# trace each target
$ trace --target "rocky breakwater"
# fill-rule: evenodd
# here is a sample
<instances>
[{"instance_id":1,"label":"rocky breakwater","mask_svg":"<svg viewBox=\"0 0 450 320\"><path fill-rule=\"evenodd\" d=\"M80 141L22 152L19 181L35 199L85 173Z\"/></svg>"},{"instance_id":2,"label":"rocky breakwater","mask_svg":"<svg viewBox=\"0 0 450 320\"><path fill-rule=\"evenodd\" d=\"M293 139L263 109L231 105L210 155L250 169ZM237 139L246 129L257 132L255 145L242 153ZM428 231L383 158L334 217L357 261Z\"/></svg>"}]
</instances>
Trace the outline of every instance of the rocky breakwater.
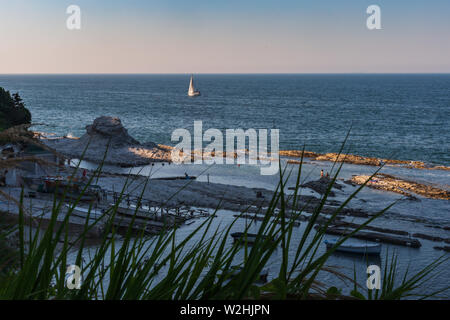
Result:
<instances>
[{"instance_id":1,"label":"rocky breakwater","mask_svg":"<svg viewBox=\"0 0 450 320\"><path fill-rule=\"evenodd\" d=\"M169 147L158 145L153 142L141 143L130 136L118 117L102 116L94 120L93 124L86 126L86 133L80 138L65 138L44 139L42 140L46 145L69 158L74 158L87 160L99 163L103 161L107 164L111 164L128 167L134 166L145 165L154 162L171 162L171 151Z\"/></svg>"},{"instance_id":2,"label":"rocky breakwater","mask_svg":"<svg viewBox=\"0 0 450 320\"><path fill-rule=\"evenodd\" d=\"M283 156L293 158L301 158L302 156L312 161L320 161L341 162L358 165L379 166L383 165L396 166L413 169L442 170L450 171L450 167L439 165L433 165L420 161L399 160L391 159L385 159L372 157L368 157L350 154L329 153L323 154L308 151L290 150L280 151L280 156ZM299 164L300 160L289 159L287 163L294 164Z\"/></svg>"},{"instance_id":3,"label":"rocky breakwater","mask_svg":"<svg viewBox=\"0 0 450 320\"><path fill-rule=\"evenodd\" d=\"M403 179L389 175L379 173L367 182L367 186L374 189L389 191L404 195L412 199L416 199L412 193L428 198L435 199L450 200L450 191L441 189L433 186ZM347 183L362 185L371 177L367 175L360 175L358 176L353 176L351 180Z\"/></svg>"}]
</instances>

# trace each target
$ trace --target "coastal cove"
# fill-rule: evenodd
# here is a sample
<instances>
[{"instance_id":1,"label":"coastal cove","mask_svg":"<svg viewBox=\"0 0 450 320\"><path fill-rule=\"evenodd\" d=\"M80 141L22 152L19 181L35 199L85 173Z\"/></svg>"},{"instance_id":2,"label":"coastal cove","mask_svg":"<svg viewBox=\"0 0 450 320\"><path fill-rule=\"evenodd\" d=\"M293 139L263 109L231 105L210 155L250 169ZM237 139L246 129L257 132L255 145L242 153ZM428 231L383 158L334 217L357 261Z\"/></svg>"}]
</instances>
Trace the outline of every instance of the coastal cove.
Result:
<instances>
[{"instance_id":1,"label":"coastal cove","mask_svg":"<svg viewBox=\"0 0 450 320\"><path fill-rule=\"evenodd\" d=\"M0 20L4 30L0 64L0 301L70 303L88 301L100 309L136 311L177 319L265 318L282 319L284 315L317 314L327 310L334 314L349 314L356 304L387 304L401 308L413 302L410 312L450 301L450 46L450 1L383 1L369 4L358 1L110 1L73 1L9 1Z\"/></svg>"},{"instance_id":2,"label":"coastal cove","mask_svg":"<svg viewBox=\"0 0 450 320\"><path fill-rule=\"evenodd\" d=\"M249 215L236 221L232 231L241 231L249 224L253 224L250 231L256 232L260 224L256 218L268 204L279 182L278 176L261 176L257 165L214 165L172 164L158 160L148 165L126 168L109 164L104 165L97 184L110 192L118 192L125 181L131 179L125 192L136 197L142 194L143 200L173 208L184 208L188 210L199 208L212 214L218 208L213 226L226 226L233 222L236 216L246 211ZM369 261L382 266L388 252L399 253L400 273L409 268L416 271L425 266L426 262L440 257L443 253L439 248L448 246L450 242L450 202L445 199L432 199L413 193L413 197L391 191L367 187L362 190L355 199L350 202L340 216L339 223L345 226L356 225L393 203L398 202L381 217L371 223L368 232L381 231L395 242L396 234L401 234L420 242L420 249L406 246L383 242L382 253L379 259ZM300 201L304 201L304 217L296 228L295 240L304 232L305 222L313 211L316 203L323 193L316 185L320 179L320 170L334 174L333 162L305 159L302 168L302 175ZM324 214L333 212L338 205L357 189L357 185L351 182L357 176L371 176L380 166L344 163L338 181L322 211ZM449 170L429 170L399 165L386 165L381 170L382 174L420 182L448 192ZM340 254L330 256L329 265L338 265L347 276L352 277L354 262L359 270L358 279L364 284L366 260ZM293 154L289 153L290 157L281 156L281 165L291 177L285 183L287 189L295 184L299 163L292 163ZM178 232L179 242L197 227L205 217L188 225L182 226ZM347 288L344 292L351 289L351 285L342 283L326 273L320 274L319 279L334 285ZM92 172L99 166L95 162L72 160L72 165ZM270 280L279 265L279 255L270 259L268 266ZM189 181L168 179L172 177L181 177L186 174L197 179ZM449 281L446 275L441 274L436 283ZM351 239L352 242L364 244L367 240ZM149 177L146 191L141 188ZM336 235L330 234L325 239L335 239ZM413 266L409 265L412 258L416 262ZM322 246L319 252L324 252L326 248ZM286 189L287 194L294 193ZM164 276L164 267L160 272ZM329 183L324 179L325 186ZM228 245L232 245L231 238Z\"/></svg>"},{"instance_id":3,"label":"coastal cove","mask_svg":"<svg viewBox=\"0 0 450 320\"><path fill-rule=\"evenodd\" d=\"M379 244L377 257L356 256L335 252L328 257L326 269L318 273L318 281L341 289L344 295L351 295L353 284L329 271L337 269L346 278L355 278L360 286L365 287L367 265L383 266L392 254L398 255L397 271L416 273L426 267L429 262L447 256L450 249L450 170L446 152L441 151L449 146L446 140L439 146L439 140L448 133L444 130L436 139L437 144L424 146L416 140L404 145L406 151L397 157L390 157L394 149L376 151L378 140L370 140L367 135L361 141L352 129L342 154L338 154L341 139L324 131L320 139L333 139L334 143L321 142L318 151L300 151L302 147L293 135L284 140L281 133L280 169L283 174L283 193L286 197L282 203L271 204L280 192L280 174L262 175L260 164L213 164L175 163L172 158L173 145L166 141L174 122L162 109L156 112L147 105L148 116L131 121L133 107L140 109L134 101L127 112L122 110L125 120L112 116L108 109L80 110L75 114L70 109L52 114L30 103L33 119L46 115L47 124L35 122L28 134L37 139L39 148L33 149L26 143L5 145L2 152L5 161L22 157L38 157L41 163L23 165L5 171L0 210L12 223L18 223L21 211L14 199L20 199L23 186L26 222L36 223L28 229L31 235L41 229L46 230L54 217L52 201L61 197L65 203L56 216L56 226L68 221L67 241L75 246L68 254L68 260L73 263L80 258L88 263L105 237L120 248L126 241L127 230L132 230L134 237L142 231L147 239L154 239L175 229L174 245L186 242L186 250L195 249L196 242L213 235L213 230L223 231L230 226L230 234L225 240L225 248L231 250L237 241L232 235L238 235L248 228L249 235L256 234L267 218L276 225L292 222L292 245L287 254L292 258L318 208L321 208L312 230L325 233L317 246L317 254L327 254L326 240L330 242L360 227L367 219L377 218L348 239L355 248ZM264 276L269 283L276 278L284 253L277 247L265 265ZM431 293L442 284L450 282L448 274L439 273L420 294ZM154 263L154 286L170 274L169 266ZM255 124L238 117L220 118L224 125L233 123L234 128L246 128ZM303 132L302 123L282 120L280 132ZM76 249L85 224L93 226L85 236L86 249L80 257ZM220 155L225 159L236 159L239 152L249 157L248 151L244 149ZM247 256L246 250L239 250L232 261L237 267ZM212 229L203 231L191 237L201 224L210 221ZM117 237L107 229L110 221L104 217L112 217L112 223L117 230ZM88 76L73 77L69 81L92 81ZM211 157L212 153L195 150L202 159ZM101 258L108 260L114 252L107 248ZM120 87L124 76L114 76L107 81L115 80ZM327 220L339 211L331 226L325 227ZM276 214L287 210L281 221L276 221ZM83 101L87 105L101 103L96 99ZM142 247L151 253L154 248L151 243ZM448 269L450 262L446 259L441 267ZM182 101L186 108L199 106ZM300 208L302 213L296 217L292 212ZM418 158L413 158L418 148L422 148ZM109 287L109 279L103 279L103 286ZM204 110L195 114L200 117L208 113ZM359 190L350 203L345 201ZM376 216L390 205L394 205L381 215ZM366 146L370 141L376 146L372 149ZM65 240L59 238L58 251ZM215 116L207 120L218 124ZM83 128L73 130L72 123ZM363 120L359 130L368 125ZM108 213L117 209L118 216ZM298 108L296 112L300 114L306 109ZM330 183L339 170L335 183ZM72 208L73 200L81 200ZM157 98L164 106L164 97ZM71 117L71 122L64 121L64 117ZM99 112L101 116L88 120ZM62 122L55 126L56 117ZM389 134L382 139L393 139ZM163 253L170 255L169 247ZM147 119L153 124L146 127ZM116 102L118 107L126 102ZM205 270L198 277L202 280ZM96 82L100 76L92 76ZM316 122L326 121L319 117ZM438 126L445 125L445 119ZM272 159L271 164L279 162Z\"/></svg>"}]
</instances>

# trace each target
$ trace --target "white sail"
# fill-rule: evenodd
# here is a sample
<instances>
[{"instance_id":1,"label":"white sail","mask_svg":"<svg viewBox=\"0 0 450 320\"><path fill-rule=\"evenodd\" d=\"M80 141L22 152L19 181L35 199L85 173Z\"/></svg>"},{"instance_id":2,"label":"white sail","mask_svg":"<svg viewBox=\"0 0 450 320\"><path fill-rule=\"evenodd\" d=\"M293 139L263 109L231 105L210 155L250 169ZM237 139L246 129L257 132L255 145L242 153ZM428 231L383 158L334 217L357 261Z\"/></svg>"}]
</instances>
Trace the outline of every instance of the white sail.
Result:
<instances>
[{"instance_id":1,"label":"white sail","mask_svg":"<svg viewBox=\"0 0 450 320\"><path fill-rule=\"evenodd\" d=\"M190 84L188 92L189 95L191 95L195 92L193 80L193 76L191 76L190 80Z\"/></svg>"},{"instance_id":2,"label":"white sail","mask_svg":"<svg viewBox=\"0 0 450 320\"><path fill-rule=\"evenodd\" d=\"M200 91L196 91L194 85L193 76L191 75L189 88L188 92L188 96L193 97L198 96L200 95Z\"/></svg>"}]
</instances>

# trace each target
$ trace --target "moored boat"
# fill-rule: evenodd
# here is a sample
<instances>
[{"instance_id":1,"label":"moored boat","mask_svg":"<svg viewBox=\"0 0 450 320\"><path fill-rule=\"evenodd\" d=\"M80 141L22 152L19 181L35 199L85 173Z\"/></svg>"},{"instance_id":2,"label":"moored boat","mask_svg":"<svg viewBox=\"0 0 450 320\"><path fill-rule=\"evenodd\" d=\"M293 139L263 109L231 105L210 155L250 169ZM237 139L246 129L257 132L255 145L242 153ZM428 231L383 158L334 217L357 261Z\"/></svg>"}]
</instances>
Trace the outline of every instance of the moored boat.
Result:
<instances>
[{"instance_id":1,"label":"moored boat","mask_svg":"<svg viewBox=\"0 0 450 320\"><path fill-rule=\"evenodd\" d=\"M341 252L356 254L379 255L381 252L381 244L377 243L344 243L340 245L334 250ZM325 240L324 242L327 248L327 249L331 249L334 245L335 246L338 240L335 239L331 240Z\"/></svg>"}]
</instances>

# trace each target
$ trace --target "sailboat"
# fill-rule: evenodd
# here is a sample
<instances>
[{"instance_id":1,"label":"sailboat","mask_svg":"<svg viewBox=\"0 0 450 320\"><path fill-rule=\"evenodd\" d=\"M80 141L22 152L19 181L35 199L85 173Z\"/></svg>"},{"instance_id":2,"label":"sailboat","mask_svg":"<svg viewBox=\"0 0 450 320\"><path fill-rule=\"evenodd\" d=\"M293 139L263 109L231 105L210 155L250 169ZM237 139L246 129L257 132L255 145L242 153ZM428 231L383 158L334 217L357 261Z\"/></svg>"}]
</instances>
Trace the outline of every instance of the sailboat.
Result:
<instances>
[{"instance_id":1,"label":"sailboat","mask_svg":"<svg viewBox=\"0 0 450 320\"><path fill-rule=\"evenodd\" d=\"M188 92L188 96L190 97L194 97L199 96L201 95L200 91L196 91L194 87L193 76L194 75L191 75L189 88Z\"/></svg>"}]
</instances>

